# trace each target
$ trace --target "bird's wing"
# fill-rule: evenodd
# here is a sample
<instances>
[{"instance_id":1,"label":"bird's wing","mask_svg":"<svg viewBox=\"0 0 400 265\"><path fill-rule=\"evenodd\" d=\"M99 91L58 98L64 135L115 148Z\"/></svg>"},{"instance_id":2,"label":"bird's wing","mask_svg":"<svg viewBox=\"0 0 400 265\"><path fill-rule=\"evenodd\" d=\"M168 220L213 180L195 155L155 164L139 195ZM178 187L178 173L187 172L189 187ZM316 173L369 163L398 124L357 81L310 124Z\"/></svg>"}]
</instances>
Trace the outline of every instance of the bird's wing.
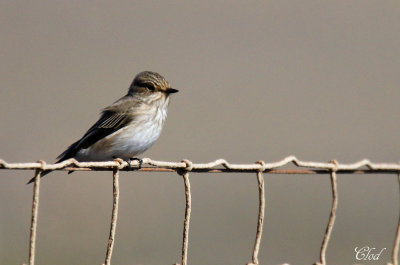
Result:
<instances>
[{"instance_id":1,"label":"bird's wing","mask_svg":"<svg viewBox=\"0 0 400 265\"><path fill-rule=\"evenodd\" d=\"M133 115L129 112L130 107L134 106L134 103L129 101L122 98L111 106L104 109L100 118L85 134L82 138L74 143L66 150L56 158L58 159L57 163L66 160L75 156L79 150L88 148L89 147L98 141L115 132L124 127L128 124L134 120L135 115Z\"/></svg>"}]
</instances>

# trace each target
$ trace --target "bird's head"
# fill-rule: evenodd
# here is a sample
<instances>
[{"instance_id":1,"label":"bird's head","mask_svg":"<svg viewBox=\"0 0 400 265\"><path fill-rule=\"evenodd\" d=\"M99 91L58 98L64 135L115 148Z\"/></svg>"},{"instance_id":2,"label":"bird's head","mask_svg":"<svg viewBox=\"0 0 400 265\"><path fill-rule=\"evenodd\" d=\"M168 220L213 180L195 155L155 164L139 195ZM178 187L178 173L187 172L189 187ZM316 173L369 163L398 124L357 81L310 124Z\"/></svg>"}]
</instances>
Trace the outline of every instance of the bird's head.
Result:
<instances>
[{"instance_id":1,"label":"bird's head","mask_svg":"<svg viewBox=\"0 0 400 265\"><path fill-rule=\"evenodd\" d=\"M129 94L133 94L135 93L140 94L144 96L148 96L156 94L167 96L172 93L178 92L178 90L172 88L166 79L158 73L149 71L145 71L136 75L129 89Z\"/></svg>"}]
</instances>

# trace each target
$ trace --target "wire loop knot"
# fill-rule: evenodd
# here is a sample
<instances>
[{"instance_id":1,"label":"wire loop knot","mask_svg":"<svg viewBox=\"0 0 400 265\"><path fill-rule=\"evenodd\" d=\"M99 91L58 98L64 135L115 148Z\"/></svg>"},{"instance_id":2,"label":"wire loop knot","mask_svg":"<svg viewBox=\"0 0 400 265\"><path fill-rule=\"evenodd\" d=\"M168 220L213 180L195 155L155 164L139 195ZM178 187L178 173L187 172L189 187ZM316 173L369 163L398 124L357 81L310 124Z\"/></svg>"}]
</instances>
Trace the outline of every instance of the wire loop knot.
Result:
<instances>
[{"instance_id":1,"label":"wire loop knot","mask_svg":"<svg viewBox=\"0 0 400 265\"><path fill-rule=\"evenodd\" d=\"M37 162L41 164L40 169L42 171L44 171L47 164L46 163L46 162L42 160L38 160Z\"/></svg>"},{"instance_id":2,"label":"wire loop knot","mask_svg":"<svg viewBox=\"0 0 400 265\"><path fill-rule=\"evenodd\" d=\"M121 158L115 158L117 159L112 160L118 164L118 165L114 167L117 168L119 170L124 168L125 167L124 162Z\"/></svg>"},{"instance_id":3,"label":"wire loop knot","mask_svg":"<svg viewBox=\"0 0 400 265\"><path fill-rule=\"evenodd\" d=\"M330 160L329 163L330 163L334 166L331 168L331 171L335 172L339 170L338 169L339 164L337 160Z\"/></svg>"},{"instance_id":4,"label":"wire loop knot","mask_svg":"<svg viewBox=\"0 0 400 265\"><path fill-rule=\"evenodd\" d=\"M180 162L185 163L185 167L183 168L179 168L178 167L177 172L179 175L183 175L187 172L189 172L193 170L193 164L190 160L186 159L184 159Z\"/></svg>"},{"instance_id":5,"label":"wire loop knot","mask_svg":"<svg viewBox=\"0 0 400 265\"><path fill-rule=\"evenodd\" d=\"M261 167L257 170L260 172L264 172L266 170L266 166L264 161L262 160L258 160L260 161L256 161L255 163L261 165Z\"/></svg>"},{"instance_id":6,"label":"wire loop knot","mask_svg":"<svg viewBox=\"0 0 400 265\"><path fill-rule=\"evenodd\" d=\"M185 168L186 171L192 171L193 167L193 162L189 161L191 160L183 159L181 162L185 163L186 167Z\"/></svg>"}]
</instances>

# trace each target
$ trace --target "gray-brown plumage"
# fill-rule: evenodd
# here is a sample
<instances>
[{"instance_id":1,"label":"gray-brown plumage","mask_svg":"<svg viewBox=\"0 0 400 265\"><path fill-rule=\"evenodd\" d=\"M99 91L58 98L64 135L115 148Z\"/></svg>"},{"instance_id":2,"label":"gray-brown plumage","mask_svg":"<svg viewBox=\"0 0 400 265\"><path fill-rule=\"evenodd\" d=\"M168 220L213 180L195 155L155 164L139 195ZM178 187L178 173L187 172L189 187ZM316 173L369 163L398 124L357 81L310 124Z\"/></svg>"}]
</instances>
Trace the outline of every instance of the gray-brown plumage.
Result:
<instances>
[{"instance_id":1,"label":"gray-brown plumage","mask_svg":"<svg viewBox=\"0 0 400 265\"><path fill-rule=\"evenodd\" d=\"M160 134L167 115L167 109L169 102L169 94L178 92L178 90L171 88L170 84L160 74L149 71L145 71L138 74L134 79L126 95L109 106L103 109L100 119L86 132L82 138L71 145L61 154L57 158L57 162L61 162L70 158L74 158L79 161L105 161L120 158L127 160L142 153L152 146L158 138Z\"/></svg>"}]
</instances>

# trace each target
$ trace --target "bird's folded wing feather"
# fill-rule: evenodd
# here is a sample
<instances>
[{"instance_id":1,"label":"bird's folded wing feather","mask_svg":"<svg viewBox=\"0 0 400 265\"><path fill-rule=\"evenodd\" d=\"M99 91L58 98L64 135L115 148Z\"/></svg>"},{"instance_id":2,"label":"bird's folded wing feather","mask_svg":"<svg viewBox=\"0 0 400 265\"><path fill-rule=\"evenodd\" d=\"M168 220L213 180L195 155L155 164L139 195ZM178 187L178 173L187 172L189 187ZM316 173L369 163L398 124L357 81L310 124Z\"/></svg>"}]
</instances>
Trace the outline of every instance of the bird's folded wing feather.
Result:
<instances>
[{"instance_id":1,"label":"bird's folded wing feather","mask_svg":"<svg viewBox=\"0 0 400 265\"><path fill-rule=\"evenodd\" d=\"M122 98L114 104L107 108L103 110L102 114L100 118L85 134L81 139L74 143L66 150L61 154L57 157L58 161L56 162L60 162L70 158L74 157L79 150L88 148L89 147L98 141L115 132L124 127L128 124L134 120L134 116L128 112L129 108L128 105L133 106L126 101L124 103ZM116 104L121 103L118 105Z\"/></svg>"}]
</instances>

